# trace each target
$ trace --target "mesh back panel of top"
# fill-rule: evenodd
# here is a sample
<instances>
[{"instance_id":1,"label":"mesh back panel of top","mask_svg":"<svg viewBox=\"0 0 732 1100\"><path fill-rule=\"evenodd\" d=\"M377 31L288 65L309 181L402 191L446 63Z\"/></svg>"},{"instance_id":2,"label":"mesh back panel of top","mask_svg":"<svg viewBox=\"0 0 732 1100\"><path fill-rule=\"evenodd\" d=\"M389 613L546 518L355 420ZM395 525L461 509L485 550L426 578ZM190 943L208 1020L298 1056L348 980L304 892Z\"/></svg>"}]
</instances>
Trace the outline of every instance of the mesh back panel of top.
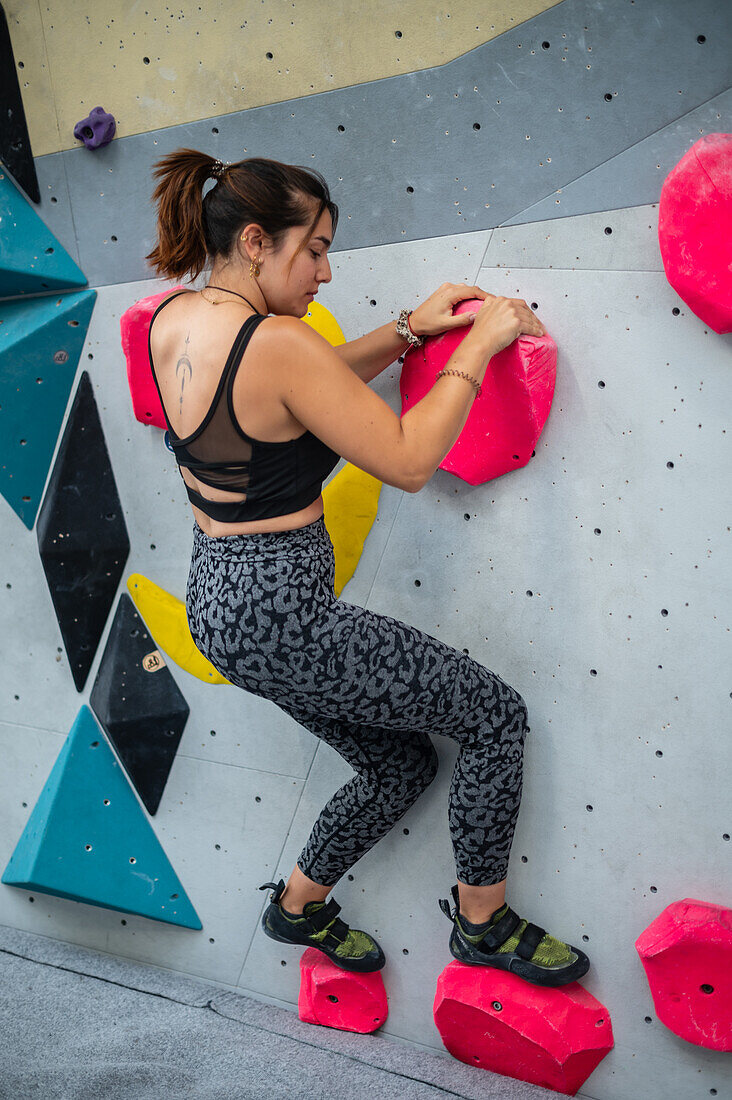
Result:
<instances>
[{"instance_id":1,"label":"mesh back panel of top","mask_svg":"<svg viewBox=\"0 0 732 1100\"><path fill-rule=\"evenodd\" d=\"M179 464L190 468L199 480L213 487L237 493L245 493L249 486L252 445L244 435L243 430L237 427L231 394L236 367L239 363L244 349L258 323L265 318L260 316L251 318L241 329L232 348L207 414L203 422L192 435L180 440L171 429L171 442L176 451Z\"/></svg>"},{"instance_id":2,"label":"mesh back panel of top","mask_svg":"<svg viewBox=\"0 0 732 1100\"><path fill-rule=\"evenodd\" d=\"M201 481L211 486L233 492L246 492L250 479L249 464L252 454L252 445L237 432L227 408L226 393L221 393L210 419L197 437L185 445L185 453L178 455L180 464L189 467ZM203 468L197 463L204 463ZM172 443L177 442L171 437Z\"/></svg>"}]
</instances>

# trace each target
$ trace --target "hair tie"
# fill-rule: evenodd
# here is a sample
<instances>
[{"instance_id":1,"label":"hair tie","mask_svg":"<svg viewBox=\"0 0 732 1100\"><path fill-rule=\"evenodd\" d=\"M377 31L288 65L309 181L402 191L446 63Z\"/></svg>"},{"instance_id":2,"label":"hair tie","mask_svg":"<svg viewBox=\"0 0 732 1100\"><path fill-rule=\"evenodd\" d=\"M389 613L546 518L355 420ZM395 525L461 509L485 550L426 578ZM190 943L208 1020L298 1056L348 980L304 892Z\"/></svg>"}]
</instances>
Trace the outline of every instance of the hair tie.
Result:
<instances>
[{"instance_id":1,"label":"hair tie","mask_svg":"<svg viewBox=\"0 0 732 1100\"><path fill-rule=\"evenodd\" d=\"M228 162L223 162L219 160L215 160L213 165L210 170L210 176L218 180L221 178L225 170L231 164Z\"/></svg>"}]
</instances>

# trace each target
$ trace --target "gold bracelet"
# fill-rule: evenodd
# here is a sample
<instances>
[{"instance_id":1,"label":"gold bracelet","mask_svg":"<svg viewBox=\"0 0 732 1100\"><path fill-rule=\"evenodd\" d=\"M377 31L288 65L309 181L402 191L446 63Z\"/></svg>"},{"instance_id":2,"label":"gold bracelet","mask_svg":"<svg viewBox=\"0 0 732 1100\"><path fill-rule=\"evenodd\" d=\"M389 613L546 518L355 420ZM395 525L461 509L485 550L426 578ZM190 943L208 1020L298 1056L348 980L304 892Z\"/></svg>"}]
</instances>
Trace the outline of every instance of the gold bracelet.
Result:
<instances>
[{"instance_id":1,"label":"gold bracelet","mask_svg":"<svg viewBox=\"0 0 732 1100\"><path fill-rule=\"evenodd\" d=\"M451 374L459 375L473 383L476 388L476 397L481 396L482 388L477 380L461 371L446 368L436 374L436 380L440 378L442 375Z\"/></svg>"}]
</instances>

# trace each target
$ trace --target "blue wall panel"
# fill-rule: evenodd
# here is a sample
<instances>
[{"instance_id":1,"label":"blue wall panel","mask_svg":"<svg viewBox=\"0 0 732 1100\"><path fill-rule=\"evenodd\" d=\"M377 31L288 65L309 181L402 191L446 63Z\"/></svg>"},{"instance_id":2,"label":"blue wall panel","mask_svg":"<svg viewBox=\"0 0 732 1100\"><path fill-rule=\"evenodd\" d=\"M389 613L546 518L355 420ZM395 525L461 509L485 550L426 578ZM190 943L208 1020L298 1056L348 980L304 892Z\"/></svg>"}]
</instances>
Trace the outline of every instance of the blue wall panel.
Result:
<instances>
[{"instance_id":1,"label":"blue wall panel","mask_svg":"<svg viewBox=\"0 0 732 1100\"><path fill-rule=\"evenodd\" d=\"M54 452L96 297L96 290L0 302L0 476L0 492L29 529L33 526Z\"/></svg>"}]
</instances>

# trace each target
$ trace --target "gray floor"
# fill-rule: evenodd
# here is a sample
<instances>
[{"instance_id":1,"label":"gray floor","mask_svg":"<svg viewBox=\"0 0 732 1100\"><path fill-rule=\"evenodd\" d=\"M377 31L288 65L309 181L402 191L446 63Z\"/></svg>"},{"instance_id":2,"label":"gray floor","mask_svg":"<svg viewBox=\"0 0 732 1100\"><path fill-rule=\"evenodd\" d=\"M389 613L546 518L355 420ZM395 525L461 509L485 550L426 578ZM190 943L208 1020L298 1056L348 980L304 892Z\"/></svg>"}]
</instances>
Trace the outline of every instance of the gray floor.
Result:
<instances>
[{"instance_id":1,"label":"gray floor","mask_svg":"<svg viewBox=\"0 0 732 1100\"><path fill-rule=\"evenodd\" d=\"M357 1100L369 1097L421 1100L439 1095L494 1100L554 1100L559 1094L465 1065L446 1053L440 1056L381 1036L355 1034L303 1023L296 1013L166 971L0 925L0 1098L7 1100L41 1097L45 1100L98 1100L174 1100L242 1100L250 1097Z\"/></svg>"}]
</instances>

